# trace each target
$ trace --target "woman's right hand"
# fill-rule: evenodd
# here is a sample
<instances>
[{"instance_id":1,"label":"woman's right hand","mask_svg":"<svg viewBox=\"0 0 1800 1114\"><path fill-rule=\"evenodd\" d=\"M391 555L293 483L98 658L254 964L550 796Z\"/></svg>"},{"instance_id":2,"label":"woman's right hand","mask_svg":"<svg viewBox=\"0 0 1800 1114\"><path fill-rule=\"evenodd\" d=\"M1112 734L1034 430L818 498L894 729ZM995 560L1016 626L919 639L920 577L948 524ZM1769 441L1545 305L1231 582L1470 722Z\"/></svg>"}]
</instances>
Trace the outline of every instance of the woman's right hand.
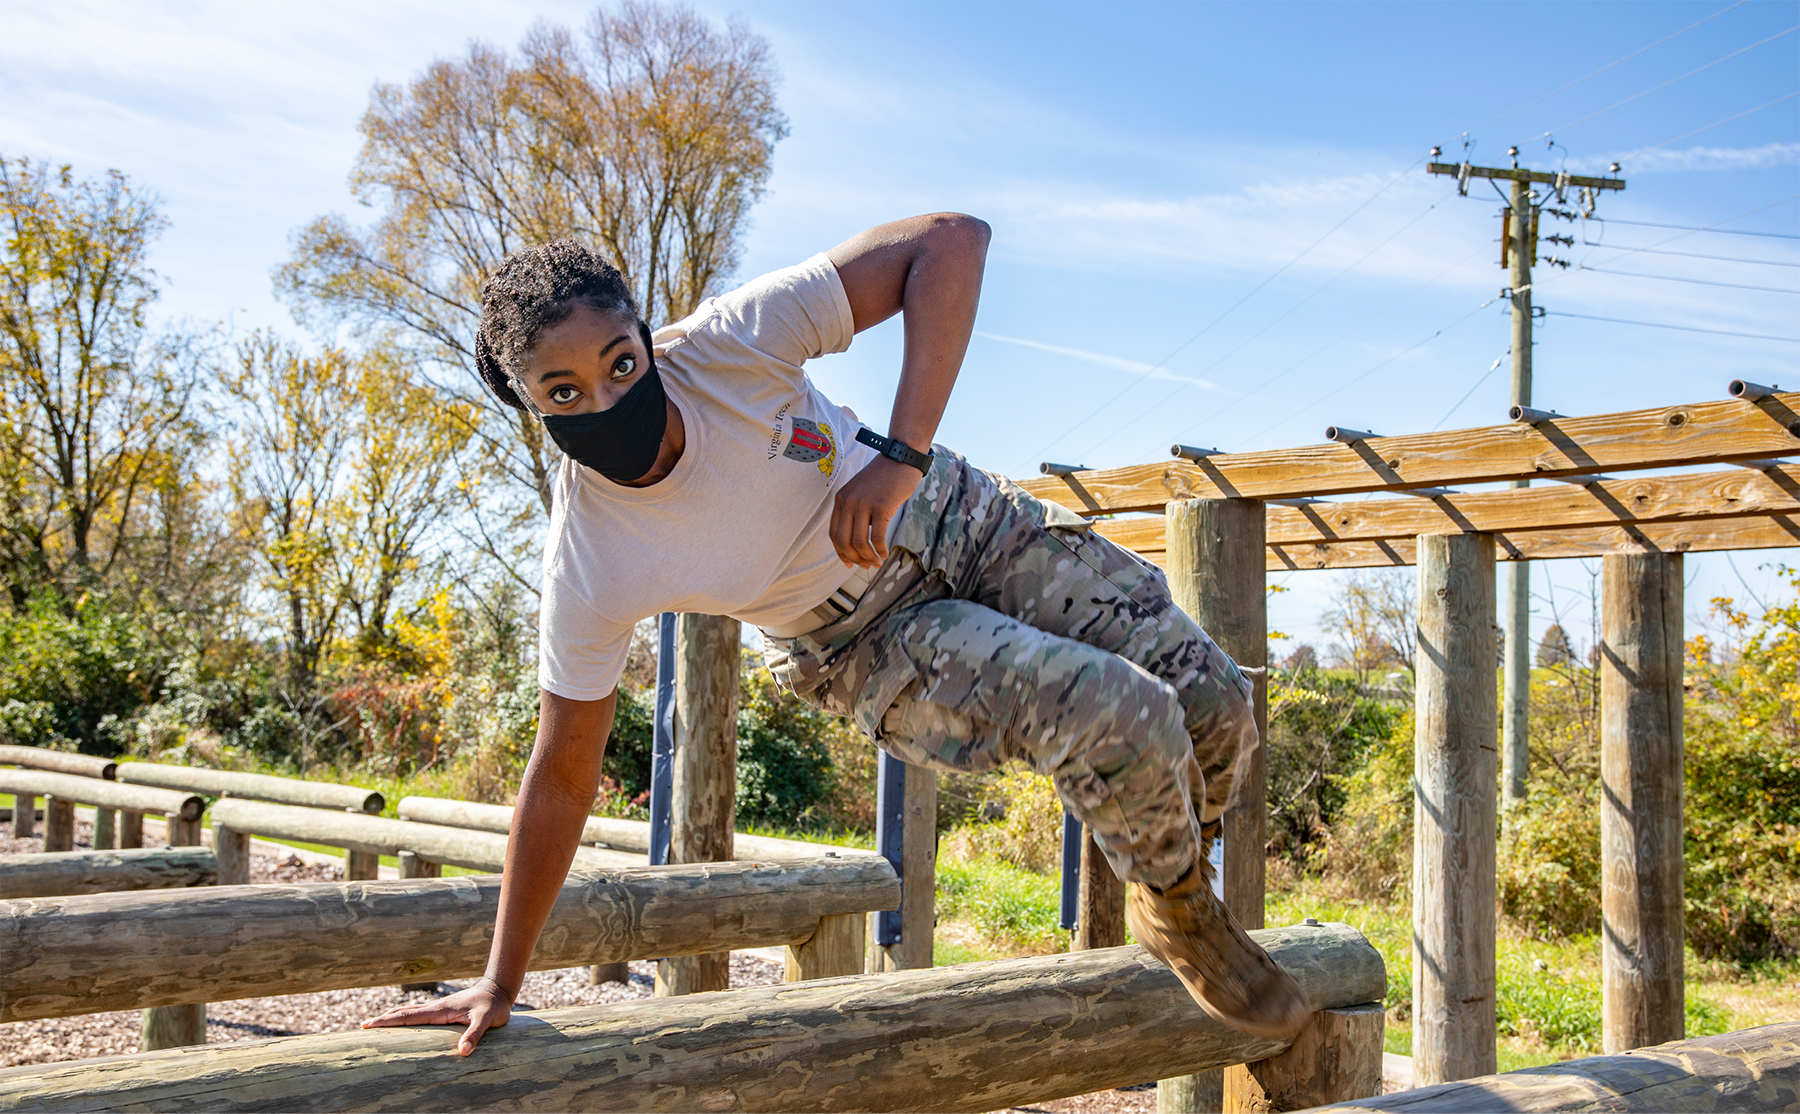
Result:
<instances>
[{"instance_id":1,"label":"woman's right hand","mask_svg":"<svg viewBox=\"0 0 1800 1114\"><path fill-rule=\"evenodd\" d=\"M491 978L484 976L473 985L432 1002L400 1006L362 1023L362 1028L449 1024L467 1024L457 1044L457 1054L465 1057L471 1053L487 1030L505 1025L509 1021L513 997Z\"/></svg>"}]
</instances>

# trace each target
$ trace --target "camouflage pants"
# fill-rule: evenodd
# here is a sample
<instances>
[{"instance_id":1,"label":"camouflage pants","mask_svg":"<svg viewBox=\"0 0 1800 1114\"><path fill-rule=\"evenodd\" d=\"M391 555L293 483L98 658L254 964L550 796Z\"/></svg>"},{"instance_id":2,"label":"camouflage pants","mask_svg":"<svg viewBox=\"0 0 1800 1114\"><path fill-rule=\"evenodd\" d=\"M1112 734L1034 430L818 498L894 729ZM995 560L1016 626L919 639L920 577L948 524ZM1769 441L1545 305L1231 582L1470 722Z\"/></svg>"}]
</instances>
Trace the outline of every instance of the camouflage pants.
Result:
<instances>
[{"instance_id":1,"label":"camouflage pants","mask_svg":"<svg viewBox=\"0 0 1800 1114\"><path fill-rule=\"evenodd\" d=\"M1258 744L1248 678L1173 601L1160 570L1092 532L1085 521L938 447L936 462L906 507L888 559L852 613L805 636L765 640L767 664L780 683L822 709L854 719L883 749L912 765L980 771L1014 758L1051 777L1068 809L1089 826L1119 877L1158 886L1172 884L1196 863L1200 827L1227 808L1243 764Z\"/></svg>"}]
</instances>

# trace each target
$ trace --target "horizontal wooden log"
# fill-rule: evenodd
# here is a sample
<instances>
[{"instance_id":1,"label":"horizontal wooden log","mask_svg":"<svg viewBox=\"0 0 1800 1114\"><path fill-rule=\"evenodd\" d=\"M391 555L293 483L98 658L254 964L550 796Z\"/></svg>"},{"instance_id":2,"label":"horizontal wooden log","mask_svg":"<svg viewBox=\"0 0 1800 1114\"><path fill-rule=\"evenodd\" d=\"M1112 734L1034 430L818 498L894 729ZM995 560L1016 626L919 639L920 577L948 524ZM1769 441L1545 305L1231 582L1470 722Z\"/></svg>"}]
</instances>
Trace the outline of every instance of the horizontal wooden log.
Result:
<instances>
[{"instance_id":1,"label":"horizontal wooden log","mask_svg":"<svg viewBox=\"0 0 1800 1114\"><path fill-rule=\"evenodd\" d=\"M1787 1022L1699 1039L1679 1041L1613 1055L1576 1060L1468 1079L1315 1109L1319 1112L1369 1110L1429 1114L1455 1114L1459 1112L1599 1110L1650 1114L1696 1111L1800 1111L1800 1022Z\"/></svg>"},{"instance_id":2,"label":"horizontal wooden log","mask_svg":"<svg viewBox=\"0 0 1800 1114\"><path fill-rule=\"evenodd\" d=\"M0 856L0 900L214 885L219 868L212 852L197 846L116 851L110 850Z\"/></svg>"},{"instance_id":3,"label":"horizontal wooden log","mask_svg":"<svg viewBox=\"0 0 1800 1114\"><path fill-rule=\"evenodd\" d=\"M118 780L128 783L157 786L224 797L379 814L386 805L382 793L363 788L277 776L128 761L119 767Z\"/></svg>"},{"instance_id":4,"label":"horizontal wooden log","mask_svg":"<svg viewBox=\"0 0 1800 1114\"><path fill-rule=\"evenodd\" d=\"M1602 557L1611 553L1686 553L1800 547L1800 516L1772 516L1651 524L1633 527L1593 527L1523 531L1494 535L1498 561L1541 560ZM1267 571L1284 571L1335 568L1401 567L1415 564L1416 542L1411 538L1304 545L1270 545L1267 550ZM1143 558L1161 567L1164 561L1163 549L1136 550Z\"/></svg>"},{"instance_id":5,"label":"horizontal wooden log","mask_svg":"<svg viewBox=\"0 0 1800 1114\"><path fill-rule=\"evenodd\" d=\"M1193 463L1186 459L1022 480L1020 485L1036 497L1087 514L1161 510L1167 502L1197 498L1244 497L1271 499L1312 497L1370 491L1593 474L1607 471L1675 467L1782 457L1800 451L1800 393L1778 393L1753 401L1731 400L1554 420L1535 425L1518 423L1437 433L1373 438L1353 443L1210 456Z\"/></svg>"},{"instance_id":6,"label":"horizontal wooden log","mask_svg":"<svg viewBox=\"0 0 1800 1114\"><path fill-rule=\"evenodd\" d=\"M484 970L498 905L500 878L493 876L350 883L235 886L0 902L0 1022L124 1009L477 976ZM812 937L822 917L894 907L899 898L898 880L885 859L863 858L770 864L710 864L571 873L539 939L532 970L800 943Z\"/></svg>"},{"instance_id":7,"label":"horizontal wooden log","mask_svg":"<svg viewBox=\"0 0 1800 1114\"><path fill-rule=\"evenodd\" d=\"M49 796L85 805L173 816L186 821L198 821L205 809L205 801L199 796L172 790L125 784L72 774L18 769L0 769L0 793L29 794Z\"/></svg>"},{"instance_id":8,"label":"horizontal wooden log","mask_svg":"<svg viewBox=\"0 0 1800 1114\"><path fill-rule=\"evenodd\" d=\"M453 1055L456 1028L364 1030L0 1071L0 1110L166 1110L863 1111L986 1111L1267 1058L1286 1044L1239 1033L1203 1014L1167 967L1131 947L727 991L638 1003L517 1014L466 1059ZM1385 992L1383 961L1368 943L1345 925L1252 932L1296 976L1319 1008L1354 1004Z\"/></svg>"},{"instance_id":9,"label":"horizontal wooden log","mask_svg":"<svg viewBox=\"0 0 1800 1114\"><path fill-rule=\"evenodd\" d=\"M397 809L402 819L497 833L509 833L513 810L509 807L430 797L408 796L401 799ZM738 833L734 837L735 858L740 861L779 860L833 856L874 855L871 851ZM647 822L605 817L588 817L581 842L644 856L649 848L649 826Z\"/></svg>"},{"instance_id":10,"label":"horizontal wooden log","mask_svg":"<svg viewBox=\"0 0 1800 1114\"><path fill-rule=\"evenodd\" d=\"M0 745L0 764L9 765L108 780L114 779L116 763L111 760L90 756L49 750L44 748L13 745Z\"/></svg>"},{"instance_id":11,"label":"horizontal wooden log","mask_svg":"<svg viewBox=\"0 0 1800 1114\"><path fill-rule=\"evenodd\" d=\"M228 799L217 802L212 808L213 821L247 834L321 844L378 855L396 855L405 849L429 861L474 870L499 872L505 867L506 835L370 816L362 814L251 801ZM619 869L644 865L638 857L584 846L576 851L573 868L592 870Z\"/></svg>"}]
</instances>

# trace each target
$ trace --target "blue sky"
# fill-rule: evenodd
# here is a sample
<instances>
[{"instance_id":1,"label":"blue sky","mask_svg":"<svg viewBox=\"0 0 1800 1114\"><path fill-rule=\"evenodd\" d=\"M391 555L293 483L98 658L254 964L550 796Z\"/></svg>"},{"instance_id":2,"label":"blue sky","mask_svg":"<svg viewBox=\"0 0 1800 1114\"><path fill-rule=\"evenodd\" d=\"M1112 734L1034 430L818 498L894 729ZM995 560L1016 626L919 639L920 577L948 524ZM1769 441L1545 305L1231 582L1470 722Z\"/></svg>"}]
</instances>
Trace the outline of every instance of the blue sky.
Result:
<instances>
[{"instance_id":1,"label":"blue sky","mask_svg":"<svg viewBox=\"0 0 1800 1114\"><path fill-rule=\"evenodd\" d=\"M1787 238L1596 223L1557 229L1605 245L1558 252L1593 270L1539 271L1538 301L1552 311L1791 338L1799 335L1800 248L1800 100L1800 19L1800 3L698 4L708 15L740 17L773 43L792 126L746 246L743 276L795 261L872 223L921 210L965 209L996 229L978 335L940 438L995 471L1024 475L1043 458L1100 467L1160 459L1173 440L1237 450L1315 443L1330 422L1388 434L1485 424L1504 417L1507 331L1498 261L1498 197L1481 185L1464 197L1422 168L1431 145L1493 166L1515 142L1526 165L1596 172L1621 159L1629 189L1600 201L1602 218L1779 233ZM536 19L581 23L589 4L414 3L272 5L13 1L0 47L0 152L125 171L162 195L172 224L156 254L168 315L298 331L268 287L294 228L325 211L357 212L344 187L370 85L403 80L475 38L510 47ZM1550 316L1538 334L1536 403L1574 414L1719 398L1731 377L1800 385L1798 344ZM822 386L879 426L890 401L900 334L889 324L813 369ZM1690 558L1689 626L1703 622L1709 596L1771 591L1765 562L1800 558L1785 552ZM1306 638L1335 574L1300 574L1276 602L1273 625ZM1587 572L1576 562L1543 566L1572 626L1586 632Z\"/></svg>"}]
</instances>

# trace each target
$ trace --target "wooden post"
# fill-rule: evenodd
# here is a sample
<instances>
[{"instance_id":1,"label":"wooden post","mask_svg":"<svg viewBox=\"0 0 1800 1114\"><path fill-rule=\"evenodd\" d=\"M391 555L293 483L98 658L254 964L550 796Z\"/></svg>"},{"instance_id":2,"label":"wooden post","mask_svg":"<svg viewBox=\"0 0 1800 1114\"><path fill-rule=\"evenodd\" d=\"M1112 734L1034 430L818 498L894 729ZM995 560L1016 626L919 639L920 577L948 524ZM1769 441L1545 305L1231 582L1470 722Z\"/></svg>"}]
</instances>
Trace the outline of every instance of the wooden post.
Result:
<instances>
[{"instance_id":1,"label":"wooden post","mask_svg":"<svg viewBox=\"0 0 1800 1114\"><path fill-rule=\"evenodd\" d=\"M741 654L739 621L727 617L682 613L678 621L674 723L675 737L670 864L725 862L732 861L735 810L738 686ZM657 965L656 992L659 997L729 989L729 952L664 959Z\"/></svg>"},{"instance_id":2,"label":"wooden post","mask_svg":"<svg viewBox=\"0 0 1800 1114\"><path fill-rule=\"evenodd\" d=\"M250 837L245 833L221 824L214 824L212 848L218 863L217 885L250 885Z\"/></svg>"},{"instance_id":3,"label":"wooden post","mask_svg":"<svg viewBox=\"0 0 1800 1114\"><path fill-rule=\"evenodd\" d=\"M353 850L347 850L345 856L345 877L347 881L379 880L380 857L379 853Z\"/></svg>"},{"instance_id":4,"label":"wooden post","mask_svg":"<svg viewBox=\"0 0 1800 1114\"><path fill-rule=\"evenodd\" d=\"M30 838L35 832L36 795L22 793L13 795L14 805L12 815L12 837L18 839Z\"/></svg>"},{"instance_id":5,"label":"wooden post","mask_svg":"<svg viewBox=\"0 0 1800 1114\"><path fill-rule=\"evenodd\" d=\"M1415 812L1413 891L1413 1045L1415 1086L1426 1086L1491 1073L1496 1069L1495 942L1497 783L1495 576L1494 542L1490 534L1423 535L1418 538L1418 632L1416 657Z\"/></svg>"},{"instance_id":6,"label":"wooden post","mask_svg":"<svg viewBox=\"0 0 1800 1114\"><path fill-rule=\"evenodd\" d=\"M119 833L119 849L127 849L142 848L142 829L143 815L141 811L121 810Z\"/></svg>"},{"instance_id":7,"label":"wooden post","mask_svg":"<svg viewBox=\"0 0 1800 1114\"><path fill-rule=\"evenodd\" d=\"M903 800L902 855L901 941L891 946L874 945L870 971L920 970L934 966L937 772L924 766L906 765Z\"/></svg>"},{"instance_id":8,"label":"wooden post","mask_svg":"<svg viewBox=\"0 0 1800 1114\"><path fill-rule=\"evenodd\" d=\"M424 859L412 851L402 850L397 853L399 876L403 879L426 878L439 878L442 874L442 865L436 862ZM429 981L402 983L399 988L404 992L434 992L438 985L438 979Z\"/></svg>"},{"instance_id":9,"label":"wooden post","mask_svg":"<svg viewBox=\"0 0 1800 1114\"><path fill-rule=\"evenodd\" d=\"M96 808L92 844L92 850L111 850L116 848L116 830L117 810L106 808Z\"/></svg>"},{"instance_id":10,"label":"wooden post","mask_svg":"<svg viewBox=\"0 0 1800 1114\"><path fill-rule=\"evenodd\" d=\"M1601 675L1601 814L1603 1005L1603 1050L1610 1054L1684 1038L1683 701L1683 558L1677 553L1610 554L1603 559Z\"/></svg>"},{"instance_id":11,"label":"wooden post","mask_svg":"<svg viewBox=\"0 0 1800 1114\"><path fill-rule=\"evenodd\" d=\"M1385 1011L1379 1002L1318 1011L1286 1050L1266 1060L1225 1068L1222 1110L1227 1114L1264 1114L1291 1111L1378 1096L1382 1088L1382 1058Z\"/></svg>"},{"instance_id":12,"label":"wooden post","mask_svg":"<svg viewBox=\"0 0 1800 1114\"><path fill-rule=\"evenodd\" d=\"M45 801L45 826L43 844L43 852L68 852L74 849L75 803L65 798L46 796Z\"/></svg>"},{"instance_id":13,"label":"wooden post","mask_svg":"<svg viewBox=\"0 0 1800 1114\"><path fill-rule=\"evenodd\" d=\"M843 914L823 917L814 936L805 943L787 946L784 981L795 982L862 974L864 969L864 936L867 914Z\"/></svg>"},{"instance_id":14,"label":"wooden post","mask_svg":"<svg viewBox=\"0 0 1800 1114\"><path fill-rule=\"evenodd\" d=\"M1166 509L1166 571L1173 599L1240 666L1262 669L1267 664L1266 509L1263 501L1250 499L1198 499L1169 503ZM1246 765L1234 804L1223 814L1223 892L1225 904L1247 930L1264 926L1267 771L1265 748L1259 745ZM1158 1082L1158 1114L1180 1114L1221 1109L1223 1073L1211 1072L1195 1077ZM1253 675L1255 712L1259 738L1267 734L1267 676Z\"/></svg>"},{"instance_id":15,"label":"wooden post","mask_svg":"<svg viewBox=\"0 0 1800 1114\"><path fill-rule=\"evenodd\" d=\"M1125 884L1114 872L1092 837L1092 829L1085 825L1081 827L1080 878L1077 921L1070 948L1076 951L1122 946L1125 942L1124 906L1125 900Z\"/></svg>"},{"instance_id":16,"label":"wooden post","mask_svg":"<svg viewBox=\"0 0 1800 1114\"><path fill-rule=\"evenodd\" d=\"M191 1003L179 1005L151 1007L143 1010L141 1017L140 1050L147 1051L206 1044L206 1003ZM166 845L171 846L202 846L201 823L198 819L185 821L175 814L165 815Z\"/></svg>"}]
</instances>

